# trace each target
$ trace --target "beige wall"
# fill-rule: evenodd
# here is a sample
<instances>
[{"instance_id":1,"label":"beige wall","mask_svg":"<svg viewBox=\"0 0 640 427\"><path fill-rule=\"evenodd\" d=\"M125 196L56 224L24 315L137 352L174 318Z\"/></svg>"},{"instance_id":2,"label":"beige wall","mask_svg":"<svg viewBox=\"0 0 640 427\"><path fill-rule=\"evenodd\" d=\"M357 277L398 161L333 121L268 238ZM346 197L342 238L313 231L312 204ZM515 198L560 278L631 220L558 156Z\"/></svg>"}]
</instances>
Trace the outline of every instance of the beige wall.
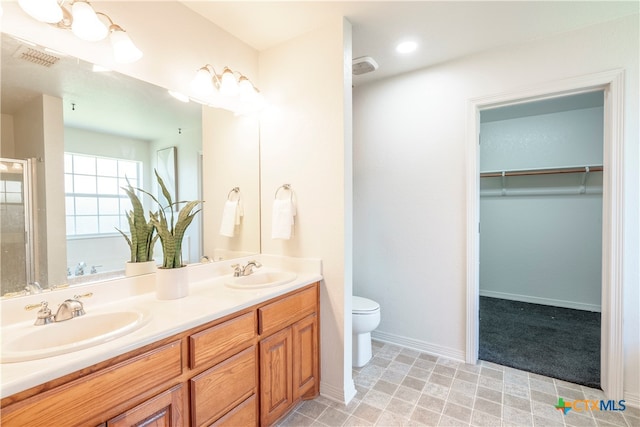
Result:
<instances>
[{"instance_id":1,"label":"beige wall","mask_svg":"<svg viewBox=\"0 0 640 427\"><path fill-rule=\"evenodd\" d=\"M233 113L223 110L205 107L203 113L204 191L204 198L207 202L203 205L204 253L211 258L227 258L227 253L260 253L260 190L259 173L260 169L259 158L259 128L257 120L251 117L234 117ZM230 191L233 187L239 187L244 213L240 226L236 226L233 237L221 236L219 232L222 218L223 208ZM238 196L232 195L234 201Z\"/></svg>"},{"instance_id":2,"label":"beige wall","mask_svg":"<svg viewBox=\"0 0 640 427\"><path fill-rule=\"evenodd\" d=\"M351 171L350 156L351 138L350 103L351 71L351 25L345 20L337 19L332 25L307 34L260 53L260 80L262 93L274 105L261 121L262 249L263 253L322 258L324 279L321 289L321 350L322 394L343 401L349 401L355 393L351 375L351 252L350 235ZM272 206L276 190L285 183L290 184L296 199L295 235L289 240L272 240L271 235Z\"/></svg>"},{"instance_id":3,"label":"beige wall","mask_svg":"<svg viewBox=\"0 0 640 427\"><path fill-rule=\"evenodd\" d=\"M15 149L14 156L21 159L32 158L40 159L35 162L36 175L35 186L35 215L34 222L35 246L40 262L36 267L36 279L43 286L58 285L66 282L66 264L64 204L59 202L64 199L64 182L63 165L64 133L62 119L62 99L43 95L34 99L14 115Z\"/></svg>"},{"instance_id":4,"label":"beige wall","mask_svg":"<svg viewBox=\"0 0 640 427\"><path fill-rule=\"evenodd\" d=\"M355 191L358 196L354 211L355 235L354 252L359 261L355 266L354 285L356 292L379 301L383 315L379 330L388 338L450 357L464 359L466 339L466 205L467 195L465 162L467 158L465 132L467 128L467 105L470 99L505 93L558 80L620 68L624 68L624 206L623 293L624 309L624 395L628 402L640 403L640 358L639 313L640 233L638 228L640 207L640 150L638 121L639 113L639 17L637 15L528 43L497 49L357 88L354 93L354 139Z\"/></svg>"},{"instance_id":5,"label":"beige wall","mask_svg":"<svg viewBox=\"0 0 640 427\"><path fill-rule=\"evenodd\" d=\"M6 114L2 114L0 120L0 128L1 132L0 139L0 157L7 158L14 158L14 139L13 120L13 116Z\"/></svg>"}]
</instances>

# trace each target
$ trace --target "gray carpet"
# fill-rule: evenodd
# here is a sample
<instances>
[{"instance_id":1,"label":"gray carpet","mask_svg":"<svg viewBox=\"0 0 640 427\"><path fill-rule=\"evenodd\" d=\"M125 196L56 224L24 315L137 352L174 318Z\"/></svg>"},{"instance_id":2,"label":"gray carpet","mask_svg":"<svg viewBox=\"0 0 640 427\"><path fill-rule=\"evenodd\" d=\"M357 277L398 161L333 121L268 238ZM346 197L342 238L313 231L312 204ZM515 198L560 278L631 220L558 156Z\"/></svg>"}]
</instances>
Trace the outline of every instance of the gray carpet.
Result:
<instances>
[{"instance_id":1,"label":"gray carpet","mask_svg":"<svg viewBox=\"0 0 640 427\"><path fill-rule=\"evenodd\" d=\"M600 388L600 313L535 304L485 297L480 297L480 342L479 359L595 388Z\"/></svg>"}]
</instances>

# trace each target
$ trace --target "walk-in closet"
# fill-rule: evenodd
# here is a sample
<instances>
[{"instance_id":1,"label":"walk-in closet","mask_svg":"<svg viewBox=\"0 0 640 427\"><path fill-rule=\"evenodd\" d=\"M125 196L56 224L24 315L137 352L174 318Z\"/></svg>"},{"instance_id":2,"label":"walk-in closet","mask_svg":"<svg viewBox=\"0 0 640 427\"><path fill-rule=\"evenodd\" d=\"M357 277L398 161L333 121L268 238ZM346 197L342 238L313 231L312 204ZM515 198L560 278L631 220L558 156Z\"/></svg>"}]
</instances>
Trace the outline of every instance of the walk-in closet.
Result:
<instances>
[{"instance_id":1,"label":"walk-in closet","mask_svg":"<svg viewBox=\"0 0 640 427\"><path fill-rule=\"evenodd\" d=\"M480 162L480 359L593 387L600 386L600 321L602 278L603 104L603 91L598 91L518 104L481 111Z\"/></svg>"}]
</instances>

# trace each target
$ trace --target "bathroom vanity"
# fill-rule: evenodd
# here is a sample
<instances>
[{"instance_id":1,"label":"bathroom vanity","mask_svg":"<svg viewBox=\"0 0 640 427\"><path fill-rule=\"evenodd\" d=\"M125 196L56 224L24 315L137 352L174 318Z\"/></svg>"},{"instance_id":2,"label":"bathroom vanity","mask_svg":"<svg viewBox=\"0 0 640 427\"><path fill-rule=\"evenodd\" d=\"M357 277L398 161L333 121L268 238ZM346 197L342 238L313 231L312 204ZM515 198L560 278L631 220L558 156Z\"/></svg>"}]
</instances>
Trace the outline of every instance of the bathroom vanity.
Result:
<instances>
[{"instance_id":1,"label":"bathroom vanity","mask_svg":"<svg viewBox=\"0 0 640 427\"><path fill-rule=\"evenodd\" d=\"M15 387L25 388L2 398L2 426L47 425L92 425L115 426L146 425L186 426L243 426L272 425L290 411L300 400L316 397L319 392L319 275L304 273L290 283L265 289L235 289L225 286L220 278L192 287L189 297L172 301L156 301L149 293L134 297L126 304L148 305L153 314L149 323L127 336L77 352L88 356L101 351L111 357L27 388L28 381ZM52 369L76 358L72 353L44 359L2 365L4 380L21 382L11 376L21 369L46 370L47 359ZM181 324L167 328L167 318L182 318ZM88 313L92 304L86 302Z\"/></svg>"}]
</instances>

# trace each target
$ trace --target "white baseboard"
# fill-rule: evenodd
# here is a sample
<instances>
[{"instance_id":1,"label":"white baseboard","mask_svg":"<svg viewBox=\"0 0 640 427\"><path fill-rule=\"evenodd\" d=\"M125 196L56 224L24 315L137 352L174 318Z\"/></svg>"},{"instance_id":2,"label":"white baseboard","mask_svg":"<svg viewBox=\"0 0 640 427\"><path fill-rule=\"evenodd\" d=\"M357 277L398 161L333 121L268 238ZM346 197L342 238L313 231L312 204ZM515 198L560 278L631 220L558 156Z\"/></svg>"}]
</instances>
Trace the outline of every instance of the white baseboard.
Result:
<instances>
[{"instance_id":1,"label":"white baseboard","mask_svg":"<svg viewBox=\"0 0 640 427\"><path fill-rule=\"evenodd\" d=\"M459 361L464 362L465 358L465 352L462 350L458 350L414 339L376 330L372 332L372 338L378 341L393 344L431 354L435 356L443 357Z\"/></svg>"},{"instance_id":2,"label":"white baseboard","mask_svg":"<svg viewBox=\"0 0 640 427\"><path fill-rule=\"evenodd\" d=\"M599 305L582 303L578 302L554 299L531 296L493 291L485 290L480 290L479 295L489 297L537 304L553 306L573 309L584 310L594 312L601 312L601 306Z\"/></svg>"},{"instance_id":3,"label":"white baseboard","mask_svg":"<svg viewBox=\"0 0 640 427\"><path fill-rule=\"evenodd\" d=\"M640 394L626 391L624 391L623 394L625 402L626 405L629 406L640 409Z\"/></svg>"},{"instance_id":4,"label":"white baseboard","mask_svg":"<svg viewBox=\"0 0 640 427\"><path fill-rule=\"evenodd\" d=\"M349 403L355 396L357 392L353 380L350 380L348 385L344 390L334 386L321 381L320 384L320 395L329 399L340 403L345 405Z\"/></svg>"}]
</instances>

